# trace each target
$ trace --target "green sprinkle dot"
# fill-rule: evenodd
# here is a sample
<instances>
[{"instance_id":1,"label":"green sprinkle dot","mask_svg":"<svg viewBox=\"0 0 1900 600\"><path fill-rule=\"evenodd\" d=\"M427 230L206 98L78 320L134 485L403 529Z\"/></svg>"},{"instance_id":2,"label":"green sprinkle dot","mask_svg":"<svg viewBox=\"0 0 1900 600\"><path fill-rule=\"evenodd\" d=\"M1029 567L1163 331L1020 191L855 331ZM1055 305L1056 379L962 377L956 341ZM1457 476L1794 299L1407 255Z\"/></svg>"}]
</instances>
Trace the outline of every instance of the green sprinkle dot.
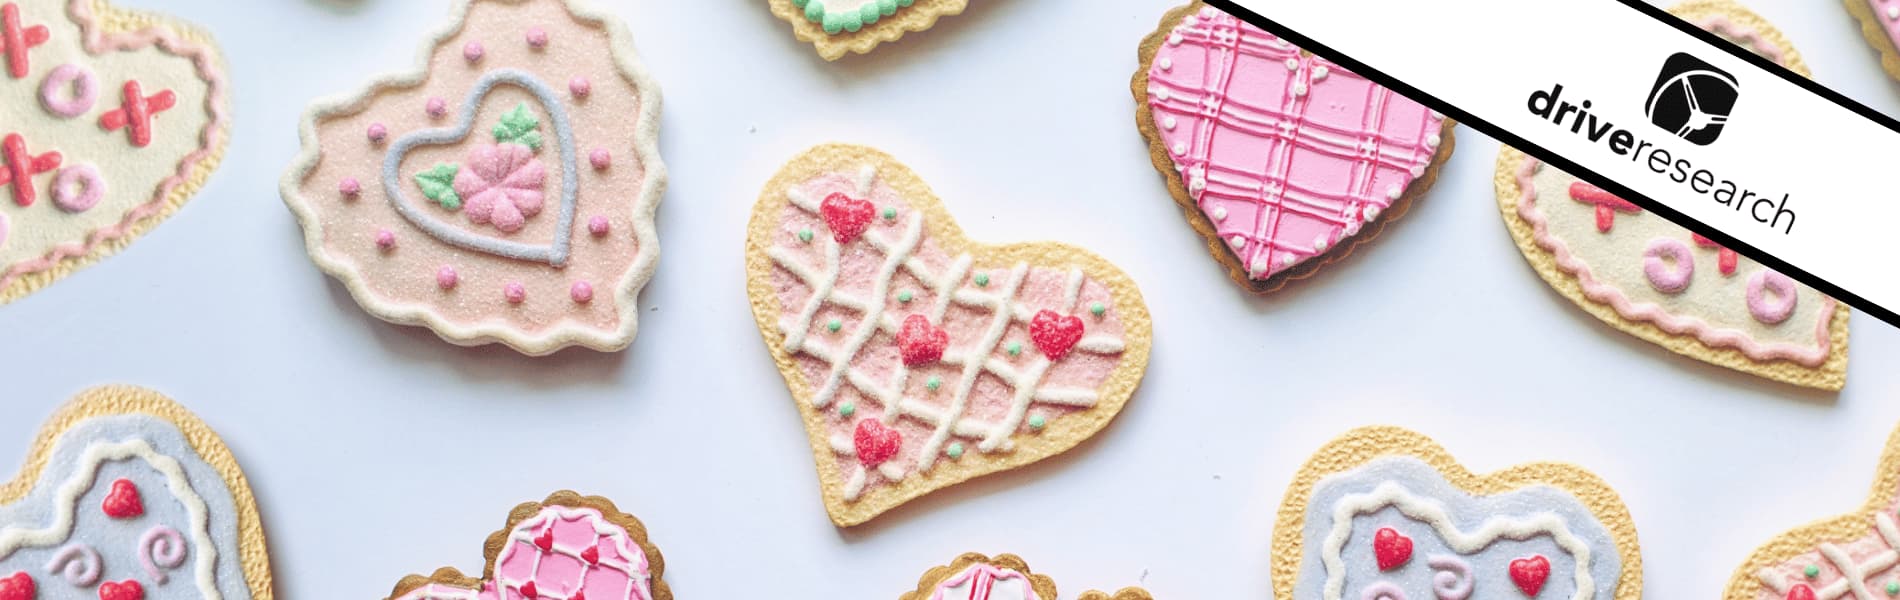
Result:
<instances>
[{"instance_id":1,"label":"green sprinkle dot","mask_svg":"<svg viewBox=\"0 0 1900 600\"><path fill-rule=\"evenodd\" d=\"M1105 314L1106 310L1106 306L1099 302L1097 302L1090 305L1089 309L1092 314L1099 317Z\"/></svg>"},{"instance_id":2,"label":"green sprinkle dot","mask_svg":"<svg viewBox=\"0 0 1900 600\"><path fill-rule=\"evenodd\" d=\"M841 321L836 319L833 319L828 322L826 326L829 331L834 332L840 331L843 325Z\"/></svg>"},{"instance_id":3,"label":"green sprinkle dot","mask_svg":"<svg viewBox=\"0 0 1900 600\"><path fill-rule=\"evenodd\" d=\"M977 273L974 278L974 283L980 287L987 286L990 282L990 276L986 273Z\"/></svg>"},{"instance_id":4,"label":"green sprinkle dot","mask_svg":"<svg viewBox=\"0 0 1900 600\"><path fill-rule=\"evenodd\" d=\"M900 291L897 297L900 302L907 303L912 301L914 296L910 290Z\"/></svg>"},{"instance_id":5,"label":"green sprinkle dot","mask_svg":"<svg viewBox=\"0 0 1900 600\"><path fill-rule=\"evenodd\" d=\"M882 16L879 7L874 3L862 5L859 11L861 20L866 24L875 23Z\"/></svg>"},{"instance_id":6,"label":"green sprinkle dot","mask_svg":"<svg viewBox=\"0 0 1900 600\"><path fill-rule=\"evenodd\" d=\"M888 207L882 210L882 217L886 220L894 220L897 214L896 209Z\"/></svg>"},{"instance_id":7,"label":"green sprinkle dot","mask_svg":"<svg viewBox=\"0 0 1900 600\"><path fill-rule=\"evenodd\" d=\"M964 453L964 446L959 442L950 444L946 451L948 456L953 459L959 459Z\"/></svg>"},{"instance_id":8,"label":"green sprinkle dot","mask_svg":"<svg viewBox=\"0 0 1900 600\"><path fill-rule=\"evenodd\" d=\"M838 413L843 417L848 418L854 415L856 411L856 407L854 403L847 402L840 405Z\"/></svg>"},{"instance_id":9,"label":"green sprinkle dot","mask_svg":"<svg viewBox=\"0 0 1900 600\"><path fill-rule=\"evenodd\" d=\"M941 379L936 376L930 376L926 382L926 387L931 391L936 391L941 387L942 383Z\"/></svg>"},{"instance_id":10,"label":"green sprinkle dot","mask_svg":"<svg viewBox=\"0 0 1900 600\"><path fill-rule=\"evenodd\" d=\"M801 242L809 242L815 237L811 229L802 229L796 234Z\"/></svg>"},{"instance_id":11,"label":"green sprinkle dot","mask_svg":"<svg viewBox=\"0 0 1900 600\"><path fill-rule=\"evenodd\" d=\"M1035 415L1028 418L1028 425L1033 429L1040 430L1046 426L1046 418L1040 415Z\"/></svg>"},{"instance_id":12,"label":"green sprinkle dot","mask_svg":"<svg viewBox=\"0 0 1900 600\"><path fill-rule=\"evenodd\" d=\"M861 17L861 13L853 11L847 11L842 14L843 27L846 31L855 32L859 31L864 25Z\"/></svg>"},{"instance_id":13,"label":"green sprinkle dot","mask_svg":"<svg viewBox=\"0 0 1900 600\"><path fill-rule=\"evenodd\" d=\"M810 2L804 6L805 17L810 21L815 22L823 22L825 15L824 5L820 2Z\"/></svg>"},{"instance_id":14,"label":"green sprinkle dot","mask_svg":"<svg viewBox=\"0 0 1900 600\"><path fill-rule=\"evenodd\" d=\"M876 4L883 15L888 16L895 13L898 6L897 0L878 0Z\"/></svg>"},{"instance_id":15,"label":"green sprinkle dot","mask_svg":"<svg viewBox=\"0 0 1900 600\"><path fill-rule=\"evenodd\" d=\"M1020 355L1023 346L1018 342L1012 342L1007 345L1006 350L1011 357Z\"/></svg>"},{"instance_id":16,"label":"green sprinkle dot","mask_svg":"<svg viewBox=\"0 0 1900 600\"><path fill-rule=\"evenodd\" d=\"M1804 570L1804 575L1811 579L1818 577L1820 570L1817 565L1807 565Z\"/></svg>"},{"instance_id":17,"label":"green sprinkle dot","mask_svg":"<svg viewBox=\"0 0 1900 600\"><path fill-rule=\"evenodd\" d=\"M1886 593L1891 596L1900 595L1900 582L1890 582L1886 584L1885 589Z\"/></svg>"}]
</instances>

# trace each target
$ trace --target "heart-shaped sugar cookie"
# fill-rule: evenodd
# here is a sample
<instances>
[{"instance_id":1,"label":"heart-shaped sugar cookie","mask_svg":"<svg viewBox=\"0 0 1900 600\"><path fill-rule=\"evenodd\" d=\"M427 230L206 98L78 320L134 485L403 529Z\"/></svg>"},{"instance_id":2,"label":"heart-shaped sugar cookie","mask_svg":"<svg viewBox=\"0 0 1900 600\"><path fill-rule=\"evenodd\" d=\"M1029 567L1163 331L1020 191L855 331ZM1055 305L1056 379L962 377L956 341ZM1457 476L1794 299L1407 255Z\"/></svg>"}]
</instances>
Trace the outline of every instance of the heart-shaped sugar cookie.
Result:
<instances>
[{"instance_id":1,"label":"heart-shaped sugar cookie","mask_svg":"<svg viewBox=\"0 0 1900 600\"><path fill-rule=\"evenodd\" d=\"M849 52L867 54L882 42L895 42L908 32L921 32L933 26L940 17L961 14L970 0L766 0L777 17L790 23L798 40L812 42L825 61L837 60Z\"/></svg>"},{"instance_id":2,"label":"heart-shaped sugar cookie","mask_svg":"<svg viewBox=\"0 0 1900 600\"><path fill-rule=\"evenodd\" d=\"M902 594L898 600L1058 600L1055 581L1050 576L1033 573L1023 559L1011 554L1002 554L993 558L977 553L967 553L956 558L951 564L932 568L921 577L916 590ZM1153 600L1153 596L1142 588L1126 587L1112 594L1096 591L1085 592L1077 600Z\"/></svg>"},{"instance_id":3,"label":"heart-shaped sugar cookie","mask_svg":"<svg viewBox=\"0 0 1900 600\"><path fill-rule=\"evenodd\" d=\"M95 597L105 600L140 600L144 598L271 599L271 572L257 508L244 475L219 437L188 411L157 393L132 387L106 387L87 391L59 409L43 428L20 475L0 489L0 599L25 600L36 598Z\"/></svg>"},{"instance_id":4,"label":"heart-shaped sugar cookie","mask_svg":"<svg viewBox=\"0 0 1900 600\"><path fill-rule=\"evenodd\" d=\"M1106 426L1132 394L1146 368L1151 336L1148 311L1135 285L1113 265L1081 249L1047 242L990 246L969 241L919 176L889 156L861 146L826 145L793 158L767 185L754 209L747 240L748 289L759 328L804 420L818 467L825 505L837 525L856 525L906 501L977 476L1021 466L1066 451ZM935 338L938 329L944 334L943 348L920 349L913 337ZM929 332L905 334L905 323L921 317ZM870 223L860 223L863 203L872 207Z\"/></svg>"},{"instance_id":5,"label":"heart-shaped sugar cookie","mask_svg":"<svg viewBox=\"0 0 1900 600\"><path fill-rule=\"evenodd\" d=\"M1563 296L1616 328L1685 356L1755 375L1808 387L1839 391L1845 384L1849 311L1838 302L1779 273L1507 146L1500 151L1495 179L1499 209L1516 244L1540 276ZM1673 7L1672 12L1756 53L1805 74L1800 57L1779 33L1758 17L1728 2L1696 1ZM1736 198L1736 184L1724 181L1711 184L1715 198Z\"/></svg>"},{"instance_id":6,"label":"heart-shaped sugar cookie","mask_svg":"<svg viewBox=\"0 0 1900 600\"><path fill-rule=\"evenodd\" d=\"M1892 598L1900 591L1900 514L1900 434L1897 429L1889 438L1879 462L1871 492L1862 507L1850 513L1810 523L1784 533L1761 545L1733 575L1722 598L1726 600L1816 600Z\"/></svg>"},{"instance_id":7,"label":"heart-shaped sugar cookie","mask_svg":"<svg viewBox=\"0 0 1900 600\"><path fill-rule=\"evenodd\" d=\"M114 8L102 0L0 0L0 57L5 64L0 86L9 94L0 99L0 305L18 299L117 251L178 210L205 183L220 162L228 139L229 93L219 53L207 34L171 18Z\"/></svg>"},{"instance_id":8,"label":"heart-shaped sugar cookie","mask_svg":"<svg viewBox=\"0 0 1900 600\"><path fill-rule=\"evenodd\" d=\"M449 23L424 46L417 71L378 80L357 94L316 102L302 123L303 152L281 182L281 194L304 227L308 251L321 269L343 282L366 311L391 322L426 326L449 342L466 345L500 342L529 355L544 355L574 344L610 352L628 347L638 329L638 294L653 274L660 250L653 222L666 177L657 146L660 100L657 85L645 74L623 25L577 0L458 0Z\"/></svg>"},{"instance_id":9,"label":"heart-shaped sugar cookie","mask_svg":"<svg viewBox=\"0 0 1900 600\"><path fill-rule=\"evenodd\" d=\"M509 600L532 599L577 600L672 600L672 592L662 577L665 563L658 549L649 542L645 526L634 516L619 511L611 501L597 496L582 496L568 490L551 494L545 501L524 503L512 510L504 528L490 535L485 544L486 562L481 579L466 577L454 568L441 568L430 576L410 575L397 584L389 598L393 600Z\"/></svg>"},{"instance_id":10,"label":"heart-shaped sugar cookie","mask_svg":"<svg viewBox=\"0 0 1900 600\"><path fill-rule=\"evenodd\" d=\"M1453 152L1452 123L1433 111L1204 3L1197 1L1169 12L1140 48L1140 68L1133 80L1138 125L1150 145L1152 165L1168 180L1170 192L1211 251L1235 280L1260 293L1276 290L1290 280L1307 277L1378 234L1388 222L1401 216L1435 181L1438 168Z\"/></svg>"},{"instance_id":11,"label":"heart-shaped sugar cookie","mask_svg":"<svg viewBox=\"0 0 1900 600\"><path fill-rule=\"evenodd\" d=\"M1633 521L1615 492L1594 475L1570 464L1530 463L1487 475L1472 474L1433 441L1417 433L1393 427L1369 427L1350 432L1321 448L1296 475L1282 504L1274 532L1272 576L1277 597L1334 600L1432 598L1443 600L1515 600L1533 598L1580 600L1630 600L1642 597L1641 563Z\"/></svg>"}]
</instances>

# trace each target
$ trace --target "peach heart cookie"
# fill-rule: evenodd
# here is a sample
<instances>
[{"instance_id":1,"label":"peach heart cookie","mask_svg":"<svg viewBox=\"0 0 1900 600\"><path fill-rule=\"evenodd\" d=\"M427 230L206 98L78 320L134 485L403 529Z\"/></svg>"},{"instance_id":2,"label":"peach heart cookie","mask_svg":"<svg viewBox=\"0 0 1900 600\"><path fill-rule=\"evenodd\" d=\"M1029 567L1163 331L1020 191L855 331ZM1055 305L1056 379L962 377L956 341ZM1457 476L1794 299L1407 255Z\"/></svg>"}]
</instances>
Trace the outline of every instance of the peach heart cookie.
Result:
<instances>
[{"instance_id":1,"label":"peach heart cookie","mask_svg":"<svg viewBox=\"0 0 1900 600\"><path fill-rule=\"evenodd\" d=\"M178 210L205 183L220 162L229 137L229 94L221 59L209 36L182 22L161 16L118 9L101 0L0 0L0 86L12 95L0 100L0 304L16 300L117 251Z\"/></svg>"},{"instance_id":2,"label":"peach heart cookie","mask_svg":"<svg viewBox=\"0 0 1900 600\"><path fill-rule=\"evenodd\" d=\"M1411 597L1444 600L1503 600L1533 598L1580 600L1628 600L1642 597L1641 566L1633 521L1615 492L1591 473L1567 464L1529 463L1486 475L1471 474L1430 438L1391 426L1354 430L1326 445L1300 469L1282 504L1274 533L1272 570L1276 595L1281 598L1395 600Z\"/></svg>"},{"instance_id":3,"label":"peach heart cookie","mask_svg":"<svg viewBox=\"0 0 1900 600\"><path fill-rule=\"evenodd\" d=\"M1152 164L1166 179L1175 201L1234 280L1260 293L1276 290L1288 281L1309 276L1376 235L1434 183L1439 166L1452 154L1452 123L1435 112L1199 1L1170 11L1140 47L1140 66L1132 84L1139 128L1150 145Z\"/></svg>"},{"instance_id":4,"label":"peach heart cookie","mask_svg":"<svg viewBox=\"0 0 1900 600\"><path fill-rule=\"evenodd\" d=\"M920 32L931 28L940 17L961 14L970 0L766 0L777 17L790 23L797 39L813 43L820 55L827 61L837 60L849 52L868 54L881 42L895 42L908 32Z\"/></svg>"},{"instance_id":5,"label":"peach heart cookie","mask_svg":"<svg viewBox=\"0 0 1900 600\"><path fill-rule=\"evenodd\" d=\"M324 271L344 282L365 310L390 322L425 326L452 343L470 345L500 342L529 355L544 355L574 344L610 352L628 347L637 332L637 295L653 274L660 253L653 222L666 177L656 146L661 97L636 56L624 25L578 0L459 0L448 24L425 44L417 72L379 79L357 94L316 102L300 124L304 150L281 182L282 196L304 227L309 254Z\"/></svg>"},{"instance_id":6,"label":"peach heart cookie","mask_svg":"<svg viewBox=\"0 0 1900 600\"><path fill-rule=\"evenodd\" d=\"M1567 299L1616 328L1685 356L1763 377L1809 387L1838 390L1846 381L1848 311L1835 300L1560 170L1507 147L1500 151L1495 179L1499 209L1516 244L1541 277ZM1727 2L1692 2L1674 7L1671 11L1763 56L1805 73L1799 57L1780 35L1759 18ZM1728 198L1736 195L1733 184L1726 184ZM1724 198L1724 188L1717 186L1713 195Z\"/></svg>"},{"instance_id":7,"label":"peach heart cookie","mask_svg":"<svg viewBox=\"0 0 1900 600\"><path fill-rule=\"evenodd\" d=\"M220 438L187 410L155 392L129 387L105 387L87 391L56 411L28 452L26 466L18 477L0 488L0 600L94 597L104 600L192 598L235 600L272 598L271 573L258 511L245 477Z\"/></svg>"},{"instance_id":8,"label":"peach heart cookie","mask_svg":"<svg viewBox=\"0 0 1900 600\"><path fill-rule=\"evenodd\" d=\"M1811 523L1781 534L1759 547L1733 575L1722 598L1726 600L1887 600L1900 594L1900 525L1895 524L1900 512L1900 429L1891 434L1878 464L1874 485L1864 505L1854 512Z\"/></svg>"},{"instance_id":9,"label":"peach heart cookie","mask_svg":"<svg viewBox=\"0 0 1900 600\"><path fill-rule=\"evenodd\" d=\"M1053 242L988 246L969 241L920 177L886 154L861 146L825 145L793 158L766 186L753 212L746 245L748 287L758 327L803 416L816 459L824 501L834 523L856 525L911 499L971 478L1027 464L1066 451L1106 426L1128 400L1146 369L1151 337L1149 315L1137 287L1117 268L1087 251Z\"/></svg>"},{"instance_id":10,"label":"peach heart cookie","mask_svg":"<svg viewBox=\"0 0 1900 600\"><path fill-rule=\"evenodd\" d=\"M976 553L967 553L956 558L951 564L932 568L920 578L917 589L899 596L899 600L1058 600L1055 581L1048 576L1032 573L1025 561L1015 555L1003 554L992 558ZM1152 600L1153 596L1141 588L1127 587L1112 595L1092 590L1079 596L1078 600Z\"/></svg>"},{"instance_id":11,"label":"peach heart cookie","mask_svg":"<svg viewBox=\"0 0 1900 600\"><path fill-rule=\"evenodd\" d=\"M597 496L582 496L570 491L559 491L542 501L519 504L509 515L505 527L489 536L485 545L486 563L480 580L468 577L446 566L430 576L410 575L401 580L390 595L391 600L672 600L673 594L662 578L665 564L658 548L650 543L644 525L636 517L619 511L611 501Z\"/></svg>"}]
</instances>

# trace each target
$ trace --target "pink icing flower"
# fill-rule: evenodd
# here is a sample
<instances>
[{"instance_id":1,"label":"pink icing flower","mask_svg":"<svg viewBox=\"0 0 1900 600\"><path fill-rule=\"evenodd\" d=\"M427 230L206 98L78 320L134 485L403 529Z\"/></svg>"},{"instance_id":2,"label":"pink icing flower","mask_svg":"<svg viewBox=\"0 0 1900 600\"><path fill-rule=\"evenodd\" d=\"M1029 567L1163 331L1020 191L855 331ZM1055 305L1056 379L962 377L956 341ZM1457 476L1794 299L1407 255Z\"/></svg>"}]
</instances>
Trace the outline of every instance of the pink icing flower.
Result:
<instances>
[{"instance_id":1,"label":"pink icing flower","mask_svg":"<svg viewBox=\"0 0 1900 600\"><path fill-rule=\"evenodd\" d=\"M504 143L478 146L470 151L463 167L457 173L453 183L454 191L464 199L466 213L470 221L478 224L491 223L501 231L511 233L520 230L527 218L537 215L543 208L546 170L531 148L522 144Z\"/></svg>"}]
</instances>

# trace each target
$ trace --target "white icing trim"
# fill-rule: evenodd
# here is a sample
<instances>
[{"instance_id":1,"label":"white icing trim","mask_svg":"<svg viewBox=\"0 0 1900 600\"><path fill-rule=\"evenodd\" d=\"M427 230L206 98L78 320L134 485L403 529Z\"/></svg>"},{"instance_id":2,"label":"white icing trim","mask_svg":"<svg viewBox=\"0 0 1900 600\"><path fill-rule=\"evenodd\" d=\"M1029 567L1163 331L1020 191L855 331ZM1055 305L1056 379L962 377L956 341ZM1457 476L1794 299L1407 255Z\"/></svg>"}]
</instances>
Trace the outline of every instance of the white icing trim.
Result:
<instances>
[{"instance_id":1,"label":"white icing trim","mask_svg":"<svg viewBox=\"0 0 1900 600\"><path fill-rule=\"evenodd\" d=\"M1573 534L1561 518L1552 512L1525 517L1491 517L1473 532L1458 531L1445 506L1437 500L1414 495L1397 482L1386 481L1369 493L1349 495L1340 499L1333 507L1333 527L1325 541L1321 556L1327 575L1324 591L1324 600L1341 600L1345 583L1343 548L1351 533L1354 517L1393 507L1407 517L1431 527L1452 551L1468 555L1484 550L1499 539L1523 540L1546 534L1561 548L1573 556L1575 567L1576 592L1573 600L1588 600L1594 596L1595 583L1590 573L1592 553L1588 544Z\"/></svg>"},{"instance_id":2,"label":"white icing trim","mask_svg":"<svg viewBox=\"0 0 1900 600\"><path fill-rule=\"evenodd\" d=\"M191 487L190 482L177 460L159 453L144 439L131 439L117 443L93 442L86 447L78 459L79 468L55 490L53 499L57 512L52 523L43 529L31 530L10 526L0 529L0 559L22 548L43 548L61 544L70 538L74 525L78 499L94 485L99 467L107 461L141 459L166 478L167 488L186 510L193 542L197 547L196 581L206 600L220 600L222 595L216 584L217 549L210 536L208 508L203 500Z\"/></svg>"}]
</instances>

